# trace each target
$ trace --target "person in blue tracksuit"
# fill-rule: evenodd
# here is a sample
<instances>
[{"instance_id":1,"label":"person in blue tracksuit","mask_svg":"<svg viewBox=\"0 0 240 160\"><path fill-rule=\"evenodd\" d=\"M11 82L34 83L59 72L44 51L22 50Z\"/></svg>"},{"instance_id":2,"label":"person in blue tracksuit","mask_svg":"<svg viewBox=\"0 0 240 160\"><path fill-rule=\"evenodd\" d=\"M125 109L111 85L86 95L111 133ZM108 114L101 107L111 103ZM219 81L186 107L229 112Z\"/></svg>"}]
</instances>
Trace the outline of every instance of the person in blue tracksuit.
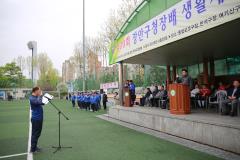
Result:
<instances>
[{"instance_id":1,"label":"person in blue tracksuit","mask_svg":"<svg viewBox=\"0 0 240 160\"><path fill-rule=\"evenodd\" d=\"M99 102L99 97L95 92L93 95L92 93L91 100L91 107L93 112L97 111L97 107Z\"/></svg>"},{"instance_id":2,"label":"person in blue tracksuit","mask_svg":"<svg viewBox=\"0 0 240 160\"><path fill-rule=\"evenodd\" d=\"M79 91L77 97L77 102L79 109L83 108L81 106L80 99L81 101L81 95Z\"/></svg>"},{"instance_id":3,"label":"person in blue tracksuit","mask_svg":"<svg viewBox=\"0 0 240 160\"><path fill-rule=\"evenodd\" d=\"M33 153L41 151L40 150L37 145L38 144L38 140L40 136L42 131L43 119L43 108L42 106L44 105L42 101L42 96L41 98L42 93L41 89L38 87L34 87L32 90L32 94L29 98L31 109L32 116L31 117L32 128L31 145L31 150L29 150Z\"/></svg>"},{"instance_id":4,"label":"person in blue tracksuit","mask_svg":"<svg viewBox=\"0 0 240 160\"><path fill-rule=\"evenodd\" d=\"M96 105L95 107L94 100L94 95L92 93L90 96L90 102L91 110L94 112Z\"/></svg>"},{"instance_id":5,"label":"person in blue tracksuit","mask_svg":"<svg viewBox=\"0 0 240 160\"><path fill-rule=\"evenodd\" d=\"M75 106L76 97L74 93L73 92L71 97L72 107L76 107Z\"/></svg>"},{"instance_id":6,"label":"person in blue tracksuit","mask_svg":"<svg viewBox=\"0 0 240 160\"><path fill-rule=\"evenodd\" d=\"M83 110L84 109L86 109L85 94L84 92L82 95L81 101L82 101Z\"/></svg>"},{"instance_id":7,"label":"person in blue tracksuit","mask_svg":"<svg viewBox=\"0 0 240 160\"><path fill-rule=\"evenodd\" d=\"M83 93L80 93L80 100L79 98L80 102L81 109L84 109L84 98L83 100L84 96Z\"/></svg>"},{"instance_id":8,"label":"person in blue tracksuit","mask_svg":"<svg viewBox=\"0 0 240 160\"><path fill-rule=\"evenodd\" d=\"M85 97L86 109L86 110L90 110L90 94L88 92Z\"/></svg>"},{"instance_id":9,"label":"person in blue tracksuit","mask_svg":"<svg viewBox=\"0 0 240 160\"><path fill-rule=\"evenodd\" d=\"M98 100L97 110L100 110L101 108L101 94L97 92Z\"/></svg>"}]
</instances>

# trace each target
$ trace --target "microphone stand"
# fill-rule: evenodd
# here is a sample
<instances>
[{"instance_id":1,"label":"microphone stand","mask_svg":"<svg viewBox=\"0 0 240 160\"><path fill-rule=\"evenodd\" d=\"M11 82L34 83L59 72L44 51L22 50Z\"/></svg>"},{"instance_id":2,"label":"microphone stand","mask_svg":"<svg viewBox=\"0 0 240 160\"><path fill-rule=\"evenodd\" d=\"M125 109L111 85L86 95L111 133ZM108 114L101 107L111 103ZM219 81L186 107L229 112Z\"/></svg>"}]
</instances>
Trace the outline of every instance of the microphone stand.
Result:
<instances>
[{"instance_id":1,"label":"microphone stand","mask_svg":"<svg viewBox=\"0 0 240 160\"><path fill-rule=\"evenodd\" d=\"M58 111L58 146L53 146L51 147L57 149L52 153L56 153L56 152L61 150L63 148L73 148L71 147L66 147L61 145L61 131L60 133L61 129L61 114L66 120L70 120L69 119L56 105L51 102L51 99L47 98L49 97L43 96L48 99L49 103Z\"/></svg>"}]
</instances>

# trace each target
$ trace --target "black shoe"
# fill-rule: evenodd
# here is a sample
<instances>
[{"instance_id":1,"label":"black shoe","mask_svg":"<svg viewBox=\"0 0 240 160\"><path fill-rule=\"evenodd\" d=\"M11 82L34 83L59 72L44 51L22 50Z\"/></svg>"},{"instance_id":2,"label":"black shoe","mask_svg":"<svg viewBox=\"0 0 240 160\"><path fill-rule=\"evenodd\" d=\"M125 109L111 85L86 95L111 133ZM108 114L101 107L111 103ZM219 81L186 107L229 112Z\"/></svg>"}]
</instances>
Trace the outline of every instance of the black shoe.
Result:
<instances>
[{"instance_id":1,"label":"black shoe","mask_svg":"<svg viewBox=\"0 0 240 160\"><path fill-rule=\"evenodd\" d=\"M34 154L36 153L40 153L42 150L42 149L37 147L34 151L32 148L30 152Z\"/></svg>"},{"instance_id":2,"label":"black shoe","mask_svg":"<svg viewBox=\"0 0 240 160\"><path fill-rule=\"evenodd\" d=\"M38 147L37 146L36 151L41 152L42 150L42 149Z\"/></svg>"},{"instance_id":3,"label":"black shoe","mask_svg":"<svg viewBox=\"0 0 240 160\"><path fill-rule=\"evenodd\" d=\"M234 116L234 112L231 112L230 115L232 118Z\"/></svg>"}]
</instances>

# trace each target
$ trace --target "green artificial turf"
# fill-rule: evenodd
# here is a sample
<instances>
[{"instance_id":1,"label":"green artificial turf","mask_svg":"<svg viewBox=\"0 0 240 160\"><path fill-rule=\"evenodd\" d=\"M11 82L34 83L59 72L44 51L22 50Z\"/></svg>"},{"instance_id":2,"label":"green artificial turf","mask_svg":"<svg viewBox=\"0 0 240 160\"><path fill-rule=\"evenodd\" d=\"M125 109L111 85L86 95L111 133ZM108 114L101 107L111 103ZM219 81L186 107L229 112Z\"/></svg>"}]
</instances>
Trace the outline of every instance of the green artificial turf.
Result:
<instances>
[{"instance_id":1,"label":"green artificial turf","mask_svg":"<svg viewBox=\"0 0 240 160\"><path fill-rule=\"evenodd\" d=\"M28 142L28 137L29 115L29 111L28 102L26 101L14 101L12 102L0 101L0 157L2 156L15 154L27 152ZM10 158L6 158L6 159L11 160L26 160L26 155L15 157Z\"/></svg>"},{"instance_id":2,"label":"green artificial turf","mask_svg":"<svg viewBox=\"0 0 240 160\"><path fill-rule=\"evenodd\" d=\"M58 139L58 120L57 113L53 107L49 104L44 107L44 125L42 135L39 141L39 146L43 148L43 152L38 154L34 155L34 160L214 160L218 158L167 141L142 133L97 118L96 115L106 113L102 111L95 113L85 111L72 108L70 102L64 101L52 101L63 110L70 119L69 122L62 117L61 119L62 125L61 137L63 146L72 146L72 149L63 149L55 154L51 153L55 150L50 146L57 145ZM2 102L0 104L0 117L1 132L4 130L4 134L0 132L0 147L4 143L7 147L3 149L0 149L0 155L10 154L17 152L24 152L27 148L27 140L28 132L27 128L28 112L24 103L14 103L10 105L10 103ZM6 144L8 140L13 142L10 144Z\"/></svg>"}]
</instances>

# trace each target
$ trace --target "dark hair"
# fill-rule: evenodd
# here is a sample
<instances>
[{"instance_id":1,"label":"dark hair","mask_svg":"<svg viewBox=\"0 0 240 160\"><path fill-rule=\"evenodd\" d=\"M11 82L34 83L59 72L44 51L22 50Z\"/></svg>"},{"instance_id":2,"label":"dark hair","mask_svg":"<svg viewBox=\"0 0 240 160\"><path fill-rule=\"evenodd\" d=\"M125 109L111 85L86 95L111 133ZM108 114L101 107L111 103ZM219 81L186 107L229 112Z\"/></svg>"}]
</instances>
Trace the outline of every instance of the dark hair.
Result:
<instances>
[{"instance_id":1,"label":"dark hair","mask_svg":"<svg viewBox=\"0 0 240 160\"><path fill-rule=\"evenodd\" d=\"M183 67L182 71L188 72L188 70L184 68Z\"/></svg>"},{"instance_id":2,"label":"dark hair","mask_svg":"<svg viewBox=\"0 0 240 160\"><path fill-rule=\"evenodd\" d=\"M36 91L40 90L40 87L36 86L37 87L32 88L32 93L36 92Z\"/></svg>"},{"instance_id":3,"label":"dark hair","mask_svg":"<svg viewBox=\"0 0 240 160\"><path fill-rule=\"evenodd\" d=\"M240 82L240 80L236 79L234 81L233 79L233 83L235 81Z\"/></svg>"}]
</instances>

